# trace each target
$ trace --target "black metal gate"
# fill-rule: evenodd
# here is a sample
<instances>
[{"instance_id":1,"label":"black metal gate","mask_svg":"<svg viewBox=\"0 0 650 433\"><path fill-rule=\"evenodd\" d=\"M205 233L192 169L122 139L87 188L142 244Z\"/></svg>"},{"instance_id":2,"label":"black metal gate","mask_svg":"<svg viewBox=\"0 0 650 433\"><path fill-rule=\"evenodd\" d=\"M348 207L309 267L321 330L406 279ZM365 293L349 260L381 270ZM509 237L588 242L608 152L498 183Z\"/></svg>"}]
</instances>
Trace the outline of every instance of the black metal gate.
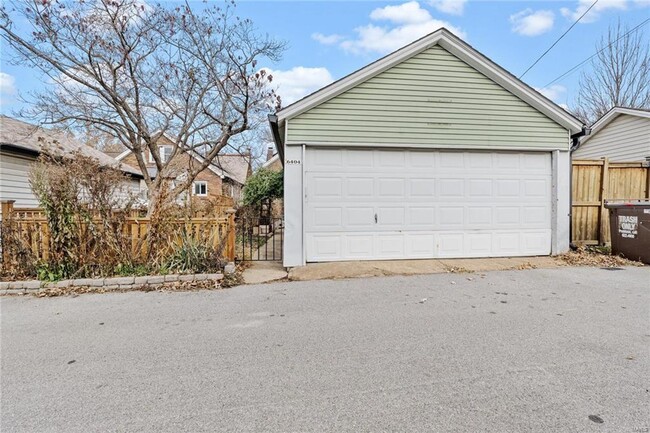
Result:
<instances>
[{"instance_id":1,"label":"black metal gate","mask_svg":"<svg viewBox=\"0 0 650 433\"><path fill-rule=\"evenodd\" d=\"M281 261L282 257L284 230L283 218L259 217L240 217L236 219L236 229L235 258L239 261Z\"/></svg>"}]
</instances>

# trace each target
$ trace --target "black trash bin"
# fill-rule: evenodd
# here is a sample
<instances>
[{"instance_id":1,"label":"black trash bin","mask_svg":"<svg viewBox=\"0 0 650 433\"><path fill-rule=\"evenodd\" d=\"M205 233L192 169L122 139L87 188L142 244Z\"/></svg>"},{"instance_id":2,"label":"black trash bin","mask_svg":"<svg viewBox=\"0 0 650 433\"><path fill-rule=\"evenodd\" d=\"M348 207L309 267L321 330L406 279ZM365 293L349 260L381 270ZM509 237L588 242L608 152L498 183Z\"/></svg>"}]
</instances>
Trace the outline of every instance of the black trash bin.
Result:
<instances>
[{"instance_id":1,"label":"black trash bin","mask_svg":"<svg viewBox=\"0 0 650 433\"><path fill-rule=\"evenodd\" d=\"M631 260L636 260L650 265L650 200L639 200L621 203L606 203L605 206L609 210L612 247L612 253L622 255Z\"/></svg>"}]
</instances>

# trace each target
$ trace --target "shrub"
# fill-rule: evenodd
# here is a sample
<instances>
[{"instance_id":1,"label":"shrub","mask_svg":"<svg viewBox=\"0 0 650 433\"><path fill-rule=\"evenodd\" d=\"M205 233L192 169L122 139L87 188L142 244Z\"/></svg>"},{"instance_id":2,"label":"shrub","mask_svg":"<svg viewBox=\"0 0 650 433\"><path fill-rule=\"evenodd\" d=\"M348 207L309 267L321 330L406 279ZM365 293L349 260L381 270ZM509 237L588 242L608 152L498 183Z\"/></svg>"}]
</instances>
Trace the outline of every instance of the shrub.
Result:
<instances>
[{"instance_id":1,"label":"shrub","mask_svg":"<svg viewBox=\"0 0 650 433\"><path fill-rule=\"evenodd\" d=\"M172 272L183 273L207 273L216 272L220 270L222 266L221 256L222 258L223 242L219 247L215 248L211 240L197 240L185 231L183 231L179 241L176 245L171 255L165 264L167 269Z\"/></svg>"},{"instance_id":2,"label":"shrub","mask_svg":"<svg viewBox=\"0 0 650 433\"><path fill-rule=\"evenodd\" d=\"M113 273L118 264L134 262L121 229L135 199L126 189L127 178L120 170L101 165L97 160L78 153L66 158L55 157L46 152L39 157L30 174L30 183L47 220L50 235L49 256L47 262L39 264L39 274L47 279L54 279L78 277L89 277Z\"/></svg>"},{"instance_id":3,"label":"shrub","mask_svg":"<svg viewBox=\"0 0 650 433\"><path fill-rule=\"evenodd\" d=\"M277 172L262 168L249 177L243 189L243 203L250 206L260 204L263 200L268 199L281 198L283 195L283 171Z\"/></svg>"}]
</instances>

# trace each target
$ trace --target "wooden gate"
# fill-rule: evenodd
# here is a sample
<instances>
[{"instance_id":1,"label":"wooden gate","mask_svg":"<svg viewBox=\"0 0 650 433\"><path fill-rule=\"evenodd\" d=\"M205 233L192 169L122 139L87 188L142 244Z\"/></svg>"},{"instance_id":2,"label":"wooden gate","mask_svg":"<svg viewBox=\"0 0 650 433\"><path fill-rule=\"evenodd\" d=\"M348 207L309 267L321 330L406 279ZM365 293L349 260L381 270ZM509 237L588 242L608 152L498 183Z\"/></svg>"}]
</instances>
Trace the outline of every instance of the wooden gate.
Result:
<instances>
[{"instance_id":1,"label":"wooden gate","mask_svg":"<svg viewBox=\"0 0 650 433\"><path fill-rule=\"evenodd\" d=\"M648 162L611 162L607 158L599 160L573 160L572 165L572 242L581 245L602 245L611 242L608 210L604 207L605 201L630 200L645 199L650 198L650 168Z\"/></svg>"}]
</instances>

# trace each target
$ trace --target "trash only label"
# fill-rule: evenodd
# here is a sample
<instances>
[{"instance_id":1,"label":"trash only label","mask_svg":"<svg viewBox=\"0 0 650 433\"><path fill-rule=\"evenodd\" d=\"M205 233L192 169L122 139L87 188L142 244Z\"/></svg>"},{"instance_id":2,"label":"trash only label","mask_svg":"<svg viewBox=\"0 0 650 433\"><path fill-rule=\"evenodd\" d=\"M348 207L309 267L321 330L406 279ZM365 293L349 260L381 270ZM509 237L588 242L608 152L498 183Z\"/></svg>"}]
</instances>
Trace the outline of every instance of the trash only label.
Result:
<instances>
[{"instance_id":1,"label":"trash only label","mask_svg":"<svg viewBox=\"0 0 650 433\"><path fill-rule=\"evenodd\" d=\"M618 219L619 234L624 238L629 238L633 239L637 237L638 231L638 216L620 216L619 214Z\"/></svg>"}]
</instances>

